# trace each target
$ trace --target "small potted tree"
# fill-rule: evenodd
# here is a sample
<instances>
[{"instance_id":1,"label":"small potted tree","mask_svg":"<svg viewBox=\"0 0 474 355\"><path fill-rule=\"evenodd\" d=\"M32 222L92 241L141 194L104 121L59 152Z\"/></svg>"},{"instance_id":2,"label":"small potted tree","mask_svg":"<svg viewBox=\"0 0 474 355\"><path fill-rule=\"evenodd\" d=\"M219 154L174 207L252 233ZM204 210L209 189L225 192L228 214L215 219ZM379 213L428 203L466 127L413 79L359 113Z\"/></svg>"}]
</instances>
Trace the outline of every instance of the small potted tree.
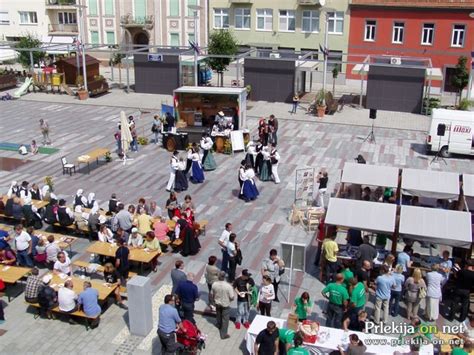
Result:
<instances>
[{"instance_id":1,"label":"small potted tree","mask_svg":"<svg viewBox=\"0 0 474 355\"><path fill-rule=\"evenodd\" d=\"M317 115L317 116L321 118L324 117L326 109L325 94L325 92L322 88L318 93L316 97Z\"/></svg>"},{"instance_id":2,"label":"small potted tree","mask_svg":"<svg viewBox=\"0 0 474 355\"><path fill-rule=\"evenodd\" d=\"M84 88L84 80L82 76L80 75L79 74L76 78L76 84L79 88L77 91L77 95L80 101L81 100L86 100L88 97L88 93Z\"/></svg>"}]
</instances>

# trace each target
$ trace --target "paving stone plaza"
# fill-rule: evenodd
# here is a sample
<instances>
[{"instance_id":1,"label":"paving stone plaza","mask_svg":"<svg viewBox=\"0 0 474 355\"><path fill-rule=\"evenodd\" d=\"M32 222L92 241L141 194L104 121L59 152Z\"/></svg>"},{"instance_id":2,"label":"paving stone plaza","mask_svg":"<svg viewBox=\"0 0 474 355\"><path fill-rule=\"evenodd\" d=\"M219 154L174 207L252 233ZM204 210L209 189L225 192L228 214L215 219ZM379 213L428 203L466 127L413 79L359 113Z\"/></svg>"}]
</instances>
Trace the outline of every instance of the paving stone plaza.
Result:
<instances>
[{"instance_id":1,"label":"paving stone plaza","mask_svg":"<svg viewBox=\"0 0 474 355\"><path fill-rule=\"evenodd\" d=\"M287 104L250 103L248 126L254 137L258 116L275 114L279 121L278 150L281 156L279 171L281 184L256 181L261 196L255 201L247 204L237 198L239 186L237 179L238 169L244 153L231 155L215 154L218 169L206 173L204 184L190 185L189 191L196 206L196 218L209 220L206 234L200 237L202 248L197 255L184 258L178 254L166 253L159 258L158 272L147 273L153 286L153 304L154 328L146 338L130 335L128 328L128 313L111 302L110 307L102 314L99 328L88 331L81 324L71 325L62 320L34 319L21 294L10 302L3 298L6 322L0 326L0 354L7 354L160 354L154 341L156 334L157 309L171 288L170 271L179 257L185 261L185 271L194 271L200 291L200 300L196 310L204 310L208 296L203 274L209 255L221 256L217 242L226 222L232 222L243 252L243 265L253 273L257 284L261 283L260 269L261 261L272 247L277 247L290 235L313 241L307 253L306 272L294 272L290 297L287 303L288 275L284 276L281 285L280 303L273 305L272 315L286 317L294 297L306 290L317 300L312 317L323 321L321 289L323 285L317 280L313 262L315 247L314 232L308 232L300 226L291 226L287 218L294 199L295 171L303 167L326 168L329 174L328 191L335 191L343 165L361 153L370 164L449 171L474 174L474 166L468 157L455 157L429 165L432 158L423 152L428 119L422 116L396 113L380 113L375 129L376 143L362 142L370 130L367 110L359 110L348 107L341 113L322 121L301 113L291 116ZM168 195L165 189L168 179L170 153L158 145L140 146L138 153L131 153L132 160L123 165L114 153L111 163L92 164L90 174L84 166L72 176L62 174L60 156L66 156L71 162L92 149L100 147L108 148L115 152L114 134L121 110L136 117L139 136L151 136L150 129L155 108L159 106L159 99L149 100L150 96L133 94L129 98L112 93L103 98L90 100L83 104L77 104L68 97L29 94L20 100L0 103L0 133L2 142L28 143L33 139L42 142L38 119L47 119L51 129L52 146L61 150L53 155L20 156L17 152L0 151L0 157L24 159L26 163L12 171L0 170L0 191L5 194L12 180L42 184L45 176L53 176L55 194L71 203L77 189L95 193L101 207L106 209L109 196L116 192L121 202L136 204L140 197L153 201L163 208ZM203 354L245 354L245 329L237 330L230 324L230 339L220 340L214 317L196 315L198 327L208 336ZM84 237L73 246L73 259L90 260L85 251L90 242ZM146 112L139 113L138 107L147 107Z\"/></svg>"}]
</instances>

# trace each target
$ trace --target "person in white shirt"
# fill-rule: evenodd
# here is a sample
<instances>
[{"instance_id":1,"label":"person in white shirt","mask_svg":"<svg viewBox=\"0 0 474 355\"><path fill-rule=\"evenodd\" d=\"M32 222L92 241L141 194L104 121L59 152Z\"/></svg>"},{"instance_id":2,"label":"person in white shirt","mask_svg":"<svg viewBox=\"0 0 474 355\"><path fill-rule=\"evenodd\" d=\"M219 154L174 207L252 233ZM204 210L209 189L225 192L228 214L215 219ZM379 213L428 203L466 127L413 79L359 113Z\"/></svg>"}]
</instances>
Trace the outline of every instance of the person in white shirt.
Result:
<instances>
[{"instance_id":1,"label":"person in white shirt","mask_svg":"<svg viewBox=\"0 0 474 355\"><path fill-rule=\"evenodd\" d=\"M171 191L174 187L176 175L176 172L179 168L179 160L178 156L179 152L178 151L174 151L172 157L171 155L170 164L170 175L166 189L166 191L171 192Z\"/></svg>"},{"instance_id":2,"label":"person in white shirt","mask_svg":"<svg viewBox=\"0 0 474 355\"><path fill-rule=\"evenodd\" d=\"M99 207L98 203L95 198L95 193L91 192L92 193L89 193L87 201L87 207L90 209L95 211L99 209Z\"/></svg>"},{"instance_id":3,"label":"person in white shirt","mask_svg":"<svg viewBox=\"0 0 474 355\"><path fill-rule=\"evenodd\" d=\"M23 205L31 205L32 200L31 196L31 192L30 192L28 187L29 183L27 181L23 181L19 190L19 197L21 198Z\"/></svg>"},{"instance_id":4,"label":"person in white shirt","mask_svg":"<svg viewBox=\"0 0 474 355\"><path fill-rule=\"evenodd\" d=\"M17 181L12 181L12 182L9 189L8 188L7 197L10 198L15 195L18 196L20 191L20 187L18 185Z\"/></svg>"},{"instance_id":5,"label":"person in white shirt","mask_svg":"<svg viewBox=\"0 0 474 355\"><path fill-rule=\"evenodd\" d=\"M204 174L204 170L203 172L201 161L201 157L199 153L199 149L200 148L196 147L192 155L192 163L191 174L191 178L190 178L193 183L203 183L205 179Z\"/></svg>"},{"instance_id":6,"label":"person in white shirt","mask_svg":"<svg viewBox=\"0 0 474 355\"><path fill-rule=\"evenodd\" d=\"M222 254L221 271L228 272L229 255L227 251L227 244L229 240L229 237L232 231L232 224L230 223L226 223L225 226L225 230L224 230L219 238L218 243L221 248Z\"/></svg>"},{"instance_id":7,"label":"person in white shirt","mask_svg":"<svg viewBox=\"0 0 474 355\"><path fill-rule=\"evenodd\" d=\"M204 170L207 171L215 170L216 168L217 167L213 156L211 150L214 144L212 140L207 133L205 133L202 138L200 142L200 145L203 152L202 157L201 163Z\"/></svg>"},{"instance_id":8,"label":"person in white shirt","mask_svg":"<svg viewBox=\"0 0 474 355\"><path fill-rule=\"evenodd\" d=\"M236 259L239 247L238 249L238 244L235 240L236 238L236 234L234 233L230 233L228 242L227 243L226 247L229 258L228 279L229 282L233 282L235 280L235 276L237 263L237 257Z\"/></svg>"},{"instance_id":9,"label":"person in white shirt","mask_svg":"<svg viewBox=\"0 0 474 355\"><path fill-rule=\"evenodd\" d=\"M34 266L31 258L32 248L32 241L31 237L27 232L23 231L23 225L16 225L14 231L14 235L17 257L17 259L20 266L26 266L31 268Z\"/></svg>"},{"instance_id":10,"label":"person in white shirt","mask_svg":"<svg viewBox=\"0 0 474 355\"><path fill-rule=\"evenodd\" d=\"M271 145L270 153L271 171L272 176L276 185L280 183L280 179L278 173L278 167L280 159L280 156L277 150L275 145Z\"/></svg>"},{"instance_id":11,"label":"person in white shirt","mask_svg":"<svg viewBox=\"0 0 474 355\"><path fill-rule=\"evenodd\" d=\"M100 227L100 229L98 233L98 239L100 242L104 242L113 243L114 241L114 237L112 232L105 224L101 224Z\"/></svg>"},{"instance_id":12,"label":"person in white shirt","mask_svg":"<svg viewBox=\"0 0 474 355\"><path fill-rule=\"evenodd\" d=\"M64 283L64 287L60 287L58 291L58 297L59 309L64 312L68 313L72 313L78 310L77 302L78 296L73 289L73 280L68 280Z\"/></svg>"},{"instance_id":13,"label":"person in white shirt","mask_svg":"<svg viewBox=\"0 0 474 355\"><path fill-rule=\"evenodd\" d=\"M143 243L143 236L138 233L138 229L136 228L132 228L132 232L128 241L128 245L133 248L137 248L141 246Z\"/></svg>"},{"instance_id":14,"label":"person in white shirt","mask_svg":"<svg viewBox=\"0 0 474 355\"><path fill-rule=\"evenodd\" d=\"M64 273L62 274L70 275L71 273L71 261L65 252L62 251L57 254L57 260L54 264L53 269L53 271L56 274Z\"/></svg>"},{"instance_id":15,"label":"person in white shirt","mask_svg":"<svg viewBox=\"0 0 474 355\"><path fill-rule=\"evenodd\" d=\"M184 172L186 176L187 175L192 166L192 154L194 153L194 149L198 146L196 145L198 144L194 143L187 149L186 154L187 155L186 168Z\"/></svg>"},{"instance_id":16,"label":"person in white shirt","mask_svg":"<svg viewBox=\"0 0 474 355\"><path fill-rule=\"evenodd\" d=\"M267 275L263 275L263 282L258 295L259 302L258 306L261 314L262 315L270 317L271 315L271 304L275 297L274 287L271 278Z\"/></svg>"},{"instance_id":17,"label":"person in white shirt","mask_svg":"<svg viewBox=\"0 0 474 355\"><path fill-rule=\"evenodd\" d=\"M57 261L57 256L60 251L61 253L61 250L55 241L54 236L50 234L47 238L48 243L45 248L47 256L47 262L50 267Z\"/></svg>"}]
</instances>

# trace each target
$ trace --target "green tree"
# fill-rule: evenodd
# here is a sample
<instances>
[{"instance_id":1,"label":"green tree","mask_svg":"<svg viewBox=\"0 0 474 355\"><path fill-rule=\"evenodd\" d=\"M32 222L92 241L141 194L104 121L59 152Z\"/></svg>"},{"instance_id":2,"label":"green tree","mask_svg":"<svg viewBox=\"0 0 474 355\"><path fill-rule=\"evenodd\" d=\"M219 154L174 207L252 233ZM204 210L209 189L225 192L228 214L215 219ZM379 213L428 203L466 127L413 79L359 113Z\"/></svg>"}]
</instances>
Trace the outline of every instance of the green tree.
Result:
<instances>
[{"instance_id":1,"label":"green tree","mask_svg":"<svg viewBox=\"0 0 474 355\"><path fill-rule=\"evenodd\" d=\"M209 37L208 48L208 55L226 55L233 56L237 54L238 50L238 45L236 40L232 33L228 30L216 30L211 33ZM208 58L207 62L211 69L217 72L220 77L220 86L223 86L223 73L231 62L231 58Z\"/></svg>"},{"instance_id":2,"label":"green tree","mask_svg":"<svg viewBox=\"0 0 474 355\"><path fill-rule=\"evenodd\" d=\"M467 69L467 63L468 59L464 56L460 56L458 59L458 63L456 65L454 74L452 78L451 83L458 91L458 96L460 102L462 95L462 93L463 89L468 85L469 79L469 73Z\"/></svg>"},{"instance_id":3,"label":"green tree","mask_svg":"<svg viewBox=\"0 0 474 355\"><path fill-rule=\"evenodd\" d=\"M42 42L33 34L28 33L21 37L19 41L14 47L20 49L37 48L41 47ZM18 61L23 67L27 68L31 66L30 59L30 52L22 50L17 52L19 53ZM39 61L45 57L45 52L41 51L33 51L33 60L34 64L39 64Z\"/></svg>"}]
</instances>

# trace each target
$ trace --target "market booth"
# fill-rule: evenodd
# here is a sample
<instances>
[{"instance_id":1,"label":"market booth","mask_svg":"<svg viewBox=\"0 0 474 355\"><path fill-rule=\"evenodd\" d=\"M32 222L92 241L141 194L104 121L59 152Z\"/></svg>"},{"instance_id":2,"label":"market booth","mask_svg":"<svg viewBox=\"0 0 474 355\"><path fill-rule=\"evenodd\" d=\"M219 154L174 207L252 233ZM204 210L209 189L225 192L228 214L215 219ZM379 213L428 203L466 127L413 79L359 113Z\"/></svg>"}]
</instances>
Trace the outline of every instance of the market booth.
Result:
<instances>
[{"instance_id":1,"label":"market booth","mask_svg":"<svg viewBox=\"0 0 474 355\"><path fill-rule=\"evenodd\" d=\"M200 87L183 86L173 91L175 109L177 122L176 126L177 130L164 136L164 145L168 150L172 149L172 143L167 143L176 140L182 143L176 145L176 149L183 149L190 143L199 142L204 132L209 132L214 140L217 152L224 152L224 148L227 142L230 142L232 131L242 131L242 135L249 132L243 130L246 128L246 104L247 92L245 88Z\"/></svg>"},{"instance_id":2,"label":"market booth","mask_svg":"<svg viewBox=\"0 0 474 355\"><path fill-rule=\"evenodd\" d=\"M71 56L66 58L62 58L55 62L56 68L58 73L64 73L65 79L66 84L71 85L76 85L76 79L79 71L81 76L83 72L83 68L82 55L77 58L75 56ZM99 67L100 61L95 58L91 56L86 54L85 57L85 61L87 76L87 81L92 81L94 77L99 75Z\"/></svg>"},{"instance_id":3,"label":"market booth","mask_svg":"<svg viewBox=\"0 0 474 355\"><path fill-rule=\"evenodd\" d=\"M459 174L457 173L415 169L404 168L402 172L402 179L401 188L404 195L418 196L421 204L422 198L428 201L428 199L458 199L460 192Z\"/></svg>"}]
</instances>

